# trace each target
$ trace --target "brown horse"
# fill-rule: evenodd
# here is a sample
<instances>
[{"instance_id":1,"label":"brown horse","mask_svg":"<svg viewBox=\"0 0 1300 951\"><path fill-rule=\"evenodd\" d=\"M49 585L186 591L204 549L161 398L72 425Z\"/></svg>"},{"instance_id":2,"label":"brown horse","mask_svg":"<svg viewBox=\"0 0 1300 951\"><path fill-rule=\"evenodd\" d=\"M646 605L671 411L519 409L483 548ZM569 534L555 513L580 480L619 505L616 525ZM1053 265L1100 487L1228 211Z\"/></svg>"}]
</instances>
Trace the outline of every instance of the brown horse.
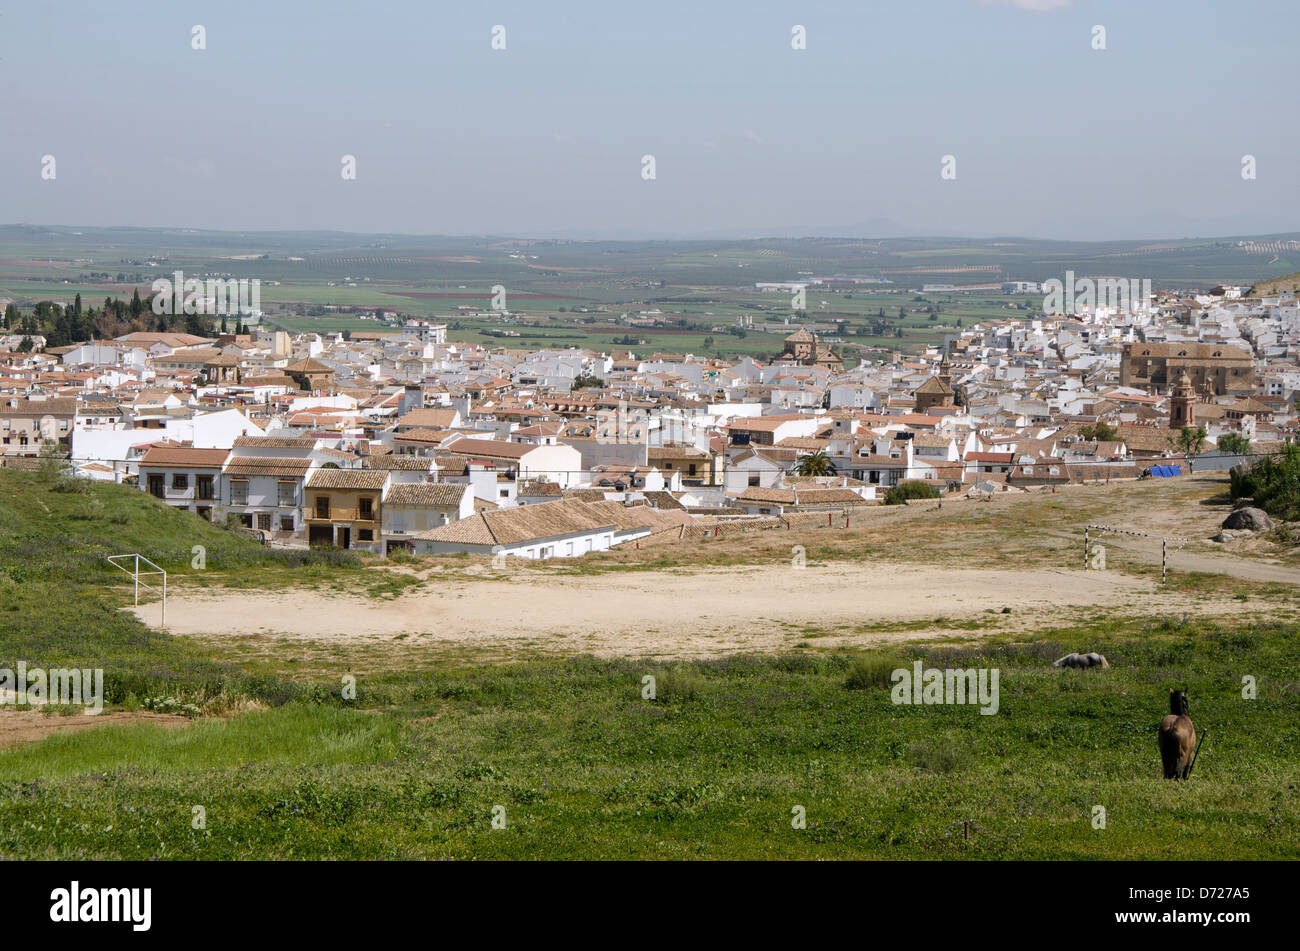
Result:
<instances>
[{"instance_id":1,"label":"brown horse","mask_svg":"<svg viewBox=\"0 0 1300 951\"><path fill-rule=\"evenodd\" d=\"M1196 731L1188 714L1189 708L1186 692L1182 690L1170 690L1170 714L1162 719L1158 732L1158 744L1163 765L1164 777L1168 779L1188 779L1196 740Z\"/></svg>"}]
</instances>

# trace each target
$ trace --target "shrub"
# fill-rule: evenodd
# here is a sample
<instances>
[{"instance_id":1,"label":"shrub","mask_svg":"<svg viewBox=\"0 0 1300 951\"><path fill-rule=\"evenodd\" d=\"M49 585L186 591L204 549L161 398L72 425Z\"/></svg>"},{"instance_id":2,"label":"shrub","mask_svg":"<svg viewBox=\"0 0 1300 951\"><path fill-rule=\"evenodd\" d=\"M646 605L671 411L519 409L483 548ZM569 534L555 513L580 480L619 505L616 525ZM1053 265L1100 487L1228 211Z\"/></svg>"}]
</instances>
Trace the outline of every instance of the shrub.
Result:
<instances>
[{"instance_id":1,"label":"shrub","mask_svg":"<svg viewBox=\"0 0 1300 951\"><path fill-rule=\"evenodd\" d=\"M1230 475L1230 494L1233 500L1250 497L1256 505L1274 517L1291 521L1300 519L1300 446L1288 443L1279 454L1264 457L1244 472L1235 469Z\"/></svg>"},{"instance_id":2,"label":"shrub","mask_svg":"<svg viewBox=\"0 0 1300 951\"><path fill-rule=\"evenodd\" d=\"M656 676L656 700L661 701L677 700L681 701L694 700L704 691L707 681L697 673L687 668L678 667L660 672Z\"/></svg>"},{"instance_id":3,"label":"shrub","mask_svg":"<svg viewBox=\"0 0 1300 951\"><path fill-rule=\"evenodd\" d=\"M868 689L878 687L889 687L891 683L891 674L896 669L907 666L905 662L895 657L862 656L854 660L845 682L845 688L853 690Z\"/></svg>"},{"instance_id":4,"label":"shrub","mask_svg":"<svg viewBox=\"0 0 1300 951\"><path fill-rule=\"evenodd\" d=\"M912 743L908 750L908 757L914 767L930 772L945 774L964 768L969 764L969 755L964 747L951 736L932 736Z\"/></svg>"},{"instance_id":5,"label":"shrub","mask_svg":"<svg viewBox=\"0 0 1300 951\"><path fill-rule=\"evenodd\" d=\"M924 482L912 480L903 482L889 489L884 497L884 505L897 505L913 499L938 499L942 494L937 487Z\"/></svg>"},{"instance_id":6,"label":"shrub","mask_svg":"<svg viewBox=\"0 0 1300 951\"><path fill-rule=\"evenodd\" d=\"M60 493L91 494L93 487L92 480L78 477L67 474L58 474L54 480L52 491Z\"/></svg>"}]
</instances>

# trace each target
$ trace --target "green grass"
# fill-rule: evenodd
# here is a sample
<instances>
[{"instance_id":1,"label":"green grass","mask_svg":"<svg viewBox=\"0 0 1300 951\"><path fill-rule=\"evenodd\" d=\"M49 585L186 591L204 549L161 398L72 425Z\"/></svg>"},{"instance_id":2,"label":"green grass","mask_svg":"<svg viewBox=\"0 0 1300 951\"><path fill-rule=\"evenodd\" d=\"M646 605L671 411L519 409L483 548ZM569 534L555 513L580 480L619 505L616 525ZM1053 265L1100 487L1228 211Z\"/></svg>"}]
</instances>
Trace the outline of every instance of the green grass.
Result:
<instances>
[{"instance_id":1,"label":"green grass","mask_svg":"<svg viewBox=\"0 0 1300 951\"><path fill-rule=\"evenodd\" d=\"M1149 859L1296 858L1300 830L1296 636L1294 628L1205 629L1169 622L1113 633L1114 623L1056 633L1050 641L913 651L929 666L997 666L1001 671L1001 711L984 717L974 707L896 707L875 674L850 685L862 662L846 656L750 657L672 665L574 658L451 671L395 672L361 682L360 713L301 703L168 732L151 728L75 734L0 755L0 854L13 857L170 858L296 857L301 858L840 858ZM1160 780L1154 732L1172 685L1189 688L1196 725L1212 730L1191 783ZM1074 647L1099 648L1113 663L1110 671L1056 671L1049 660ZM1242 673L1259 677L1259 699L1240 699ZM642 699L642 676L658 677L658 699ZM190 828L194 805L207 809L207 829ZM807 829L790 827L795 805L807 809ZM1106 830L1091 827L1094 804L1107 810ZM492 809L506 808L506 829L492 829ZM956 832L964 819L977 825L969 843ZM876 660L894 664L897 650Z\"/></svg>"},{"instance_id":2,"label":"green grass","mask_svg":"<svg viewBox=\"0 0 1300 951\"><path fill-rule=\"evenodd\" d=\"M88 494L55 492L38 474L0 471L0 666L13 667L21 658L31 666L104 668L106 700L121 704L130 696L176 695L191 701L211 704L245 696L281 704L301 689L272 678L247 678L231 666L213 662L192 642L150 629L119 609L132 602L131 577L108 564L107 555L138 552L168 571L171 584L184 580L267 586L310 578L325 579L357 571L360 563L339 553L274 552L246 538L169 507L131 486L97 485ZM206 550L206 568L194 568L194 546Z\"/></svg>"}]
</instances>

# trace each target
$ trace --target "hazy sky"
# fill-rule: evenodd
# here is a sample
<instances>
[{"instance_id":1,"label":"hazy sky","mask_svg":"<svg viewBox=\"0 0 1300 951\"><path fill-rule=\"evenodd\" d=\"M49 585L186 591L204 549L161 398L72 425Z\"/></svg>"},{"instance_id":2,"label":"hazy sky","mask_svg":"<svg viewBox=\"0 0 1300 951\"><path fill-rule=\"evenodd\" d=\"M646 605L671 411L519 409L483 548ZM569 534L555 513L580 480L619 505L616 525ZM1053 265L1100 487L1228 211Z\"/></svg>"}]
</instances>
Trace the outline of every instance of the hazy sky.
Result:
<instances>
[{"instance_id":1,"label":"hazy sky","mask_svg":"<svg viewBox=\"0 0 1300 951\"><path fill-rule=\"evenodd\" d=\"M1008 234L1060 238L1176 237L1300 230L1300 131L1295 43L1300 7L1296 0L956 0L530 2L193 2L0 3L0 223L627 237L806 234ZM356 181L340 177L344 154L356 155ZM790 48L794 25L806 27L807 49ZM944 155L956 156L956 180L939 175ZM1257 179L1242 180L1242 156L1257 160ZM206 50L190 47L195 24L206 27ZM656 157L656 179L641 178L644 154ZM491 49L491 30L505 26L506 50ZM54 181L40 178L45 154L57 161ZM1104 26L1107 50L1093 50L1093 25Z\"/></svg>"}]
</instances>

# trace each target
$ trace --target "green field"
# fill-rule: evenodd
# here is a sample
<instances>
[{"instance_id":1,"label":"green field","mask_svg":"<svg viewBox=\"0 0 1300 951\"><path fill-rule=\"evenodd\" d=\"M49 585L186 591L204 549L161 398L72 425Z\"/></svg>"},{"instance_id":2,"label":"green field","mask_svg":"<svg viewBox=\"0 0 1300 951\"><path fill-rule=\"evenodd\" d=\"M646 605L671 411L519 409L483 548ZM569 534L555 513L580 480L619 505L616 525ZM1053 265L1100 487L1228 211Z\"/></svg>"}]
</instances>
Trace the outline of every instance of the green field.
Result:
<instances>
[{"instance_id":1,"label":"green field","mask_svg":"<svg viewBox=\"0 0 1300 951\"><path fill-rule=\"evenodd\" d=\"M918 642L854 654L816 651L810 639L789 655L739 655L698 662L602 660L583 655L502 662L369 657L359 670L342 653L333 674L317 664L295 676L296 648L240 663L188 639L151 631L118 609L130 593L103 560L105 553L141 550L173 572L173 581L247 585L371 585L377 597L394 587L356 558L323 554L277 555L125 486L62 493L42 477L0 471L0 664L103 666L110 706L130 711L161 695L196 708L191 725L105 727L0 750L0 858L1008 858L1282 859L1300 856L1299 641L1295 624L1244 612L1240 620L1126 619L1102 611L1052 629L958 641ZM1000 711L985 717L974 707L900 707L889 700L888 672L915 659L936 667L997 667L1001 677ZM1214 727L1192 783L1160 780L1153 732L1171 684L1189 689L1197 725ZM1048 662L1080 644L1108 655L1110 671L1057 671ZM342 699L340 670L358 675L356 700ZM1258 700L1241 699L1242 675L1258 677ZM193 545L206 548L206 569L191 567ZM641 695L646 674L658 678L655 699ZM206 810L205 828L191 825L196 805ZM796 806L806 813L806 828L791 826ZM1098 804L1106 809L1105 829L1093 827Z\"/></svg>"},{"instance_id":2,"label":"green field","mask_svg":"<svg viewBox=\"0 0 1300 951\"><path fill-rule=\"evenodd\" d=\"M857 364L859 346L911 350L940 343L946 335L979 320L1033 317L1042 303L1035 295L914 293L923 284L978 284L1063 278L1066 272L1151 279L1155 288L1208 288L1219 282L1250 284L1300 269L1300 254L1277 256L1249 252L1233 238L1155 242L1068 242L1021 239L767 239L744 241L551 241L325 233L232 233L155 229L112 229L0 226L0 296L27 306L41 299L101 301L106 296L125 297L180 268L190 276L223 275L260 280L263 307L272 322L299 331L376 330L379 326L348 311L386 310L462 324L448 335L455 342L530 349L571 345L609 351L614 336L645 336L641 350L691 353L727 358L771 356L780 351L780 335L752 331L744 338L716 331L747 315L757 324L792 317L789 295L757 292L755 283L792 281L808 275L884 277L894 284L808 290L806 320L839 324L837 346L849 367ZM505 286L517 324L463 317L457 306L486 311L495 285ZM622 327L608 320L657 308L675 333ZM520 338L486 335L505 326L522 334ZM574 312L581 308L592 323L575 326ZM884 326L872 324L883 307ZM933 306L941 313L912 313Z\"/></svg>"}]
</instances>

